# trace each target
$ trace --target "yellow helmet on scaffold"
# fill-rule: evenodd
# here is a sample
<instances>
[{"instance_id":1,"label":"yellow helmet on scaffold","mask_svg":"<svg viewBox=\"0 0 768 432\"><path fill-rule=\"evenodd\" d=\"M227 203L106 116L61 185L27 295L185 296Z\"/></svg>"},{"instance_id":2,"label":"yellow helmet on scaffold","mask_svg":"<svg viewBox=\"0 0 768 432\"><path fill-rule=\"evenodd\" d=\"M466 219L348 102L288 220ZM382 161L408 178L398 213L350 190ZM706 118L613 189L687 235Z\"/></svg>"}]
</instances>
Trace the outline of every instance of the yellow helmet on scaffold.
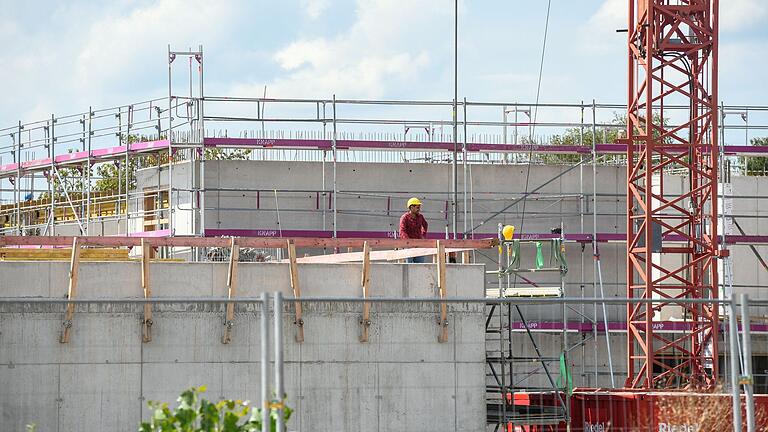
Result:
<instances>
[{"instance_id":1,"label":"yellow helmet on scaffold","mask_svg":"<svg viewBox=\"0 0 768 432\"><path fill-rule=\"evenodd\" d=\"M415 197L411 197L407 202L407 208L409 208L413 205L422 205L421 201L417 198Z\"/></svg>"},{"instance_id":2,"label":"yellow helmet on scaffold","mask_svg":"<svg viewBox=\"0 0 768 432\"><path fill-rule=\"evenodd\" d=\"M511 240L514 234L515 228L514 226L510 225L505 225L502 230L502 234L505 240Z\"/></svg>"}]
</instances>

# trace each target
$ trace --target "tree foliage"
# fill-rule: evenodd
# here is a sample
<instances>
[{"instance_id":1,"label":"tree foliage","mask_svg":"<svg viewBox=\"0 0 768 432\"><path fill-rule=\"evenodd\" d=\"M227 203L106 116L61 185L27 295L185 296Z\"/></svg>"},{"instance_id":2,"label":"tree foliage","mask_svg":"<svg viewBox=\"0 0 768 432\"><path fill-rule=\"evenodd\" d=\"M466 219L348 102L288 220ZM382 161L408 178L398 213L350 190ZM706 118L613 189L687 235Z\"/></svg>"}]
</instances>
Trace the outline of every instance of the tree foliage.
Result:
<instances>
[{"instance_id":1,"label":"tree foliage","mask_svg":"<svg viewBox=\"0 0 768 432\"><path fill-rule=\"evenodd\" d=\"M746 166L747 175L765 175L768 170L768 157L762 156L758 156L756 157L744 157L743 161ZM754 146L768 146L768 137L761 137L759 138L752 138L749 143Z\"/></svg>"},{"instance_id":2,"label":"tree foliage","mask_svg":"<svg viewBox=\"0 0 768 432\"><path fill-rule=\"evenodd\" d=\"M127 180L129 190L136 188L136 172L143 168L155 167L168 161L168 151L161 151L155 154L128 157L127 166L124 158L110 162L100 163L91 168L91 177L96 180L91 183L92 191L103 192L116 192L125 190ZM82 191L86 185L88 173L84 167L57 167L58 175L51 173L53 184L56 191L53 195L57 198L63 198L63 185L69 193ZM205 149L206 160L247 160L252 151L248 149ZM155 138L132 134L123 136L121 141L129 145L134 143L148 141ZM40 199L47 199L49 194L45 192L40 195ZM75 149L68 149L71 154Z\"/></svg>"},{"instance_id":3,"label":"tree foliage","mask_svg":"<svg viewBox=\"0 0 768 432\"><path fill-rule=\"evenodd\" d=\"M206 390L205 385L198 388L191 388L183 392L177 400L178 404L174 410L169 408L168 404L150 401L148 405L152 412L152 416L149 421L141 423L139 432L257 432L261 431L263 419L262 409L251 407L248 401L234 400L223 400L213 403L199 396ZM276 431L277 413L272 409L270 419L270 431ZM284 407L286 423L293 412L290 408Z\"/></svg>"},{"instance_id":4,"label":"tree foliage","mask_svg":"<svg viewBox=\"0 0 768 432\"><path fill-rule=\"evenodd\" d=\"M614 112L614 117L610 122L611 126L603 126L595 127L594 133L591 124L585 124L583 128L567 128L563 134L551 136L549 142L551 145L570 146L576 146L581 145L590 147L595 143L599 144L616 142L618 138L626 137L626 115L620 115ZM573 164L581 161L582 156L577 154L541 154L539 157L544 164ZM653 123L657 125L662 124L665 128L670 125L667 118L662 119L660 115L657 113L653 115ZM662 133L655 131L653 136L660 137ZM617 159L624 160L626 156L618 155ZM671 138L665 138L664 142L671 143Z\"/></svg>"}]
</instances>

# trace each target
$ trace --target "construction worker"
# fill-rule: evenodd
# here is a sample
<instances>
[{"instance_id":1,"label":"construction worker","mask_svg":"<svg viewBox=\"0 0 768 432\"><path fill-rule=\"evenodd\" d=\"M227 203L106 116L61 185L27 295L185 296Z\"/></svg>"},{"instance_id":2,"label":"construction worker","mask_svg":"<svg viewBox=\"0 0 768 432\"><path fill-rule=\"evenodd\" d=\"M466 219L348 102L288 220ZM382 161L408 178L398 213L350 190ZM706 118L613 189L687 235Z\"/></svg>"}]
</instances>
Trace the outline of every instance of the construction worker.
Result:
<instances>
[{"instance_id":1,"label":"construction worker","mask_svg":"<svg viewBox=\"0 0 768 432\"><path fill-rule=\"evenodd\" d=\"M399 237L405 239L425 239L427 234L428 224L421 212L421 202L418 198L414 197L408 200L407 205L408 211L401 216L399 227ZM426 257L422 256L420 257L408 258L406 262L413 263L422 263L426 262Z\"/></svg>"}]
</instances>

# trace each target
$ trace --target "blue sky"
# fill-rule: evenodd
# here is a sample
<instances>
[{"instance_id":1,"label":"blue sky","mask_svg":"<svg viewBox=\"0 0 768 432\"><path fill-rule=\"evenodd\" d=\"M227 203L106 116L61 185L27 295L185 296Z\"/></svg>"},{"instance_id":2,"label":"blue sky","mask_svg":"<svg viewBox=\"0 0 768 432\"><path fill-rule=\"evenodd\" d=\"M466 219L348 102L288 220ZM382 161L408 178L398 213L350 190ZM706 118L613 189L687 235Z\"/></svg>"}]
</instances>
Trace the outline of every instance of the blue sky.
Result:
<instances>
[{"instance_id":1,"label":"blue sky","mask_svg":"<svg viewBox=\"0 0 768 432\"><path fill-rule=\"evenodd\" d=\"M260 96L267 85L267 96L365 98L451 99L453 92L453 0L374 0L210 1L204 0L23 2L0 0L0 96L0 127L62 114L86 111L88 106L109 107L165 95L167 74L165 54L169 42L176 50L203 45L206 55L206 91L207 95ZM477 0L460 2L459 29L459 95L471 100L532 102L535 97L546 4L544 0ZM595 98L600 102L625 103L626 72L625 35L615 33L615 29L626 26L626 0L552 0L549 37L542 82L541 101L571 103ZM721 0L721 98L728 104L768 104L768 86L764 83L768 64L768 0Z\"/></svg>"}]
</instances>

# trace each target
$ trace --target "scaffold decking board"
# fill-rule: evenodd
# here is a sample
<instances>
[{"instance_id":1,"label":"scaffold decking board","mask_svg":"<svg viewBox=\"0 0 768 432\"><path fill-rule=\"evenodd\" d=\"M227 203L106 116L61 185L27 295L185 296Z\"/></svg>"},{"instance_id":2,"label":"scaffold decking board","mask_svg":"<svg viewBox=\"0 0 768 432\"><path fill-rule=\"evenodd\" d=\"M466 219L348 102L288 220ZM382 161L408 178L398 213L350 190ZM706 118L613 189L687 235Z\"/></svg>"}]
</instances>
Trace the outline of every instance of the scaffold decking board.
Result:
<instances>
[{"instance_id":1,"label":"scaffold decking board","mask_svg":"<svg viewBox=\"0 0 768 432\"><path fill-rule=\"evenodd\" d=\"M41 249L19 248L0 248L0 261L69 261L72 253L71 248L54 248ZM81 250L80 261L129 261L129 249L89 249L85 248Z\"/></svg>"},{"instance_id":2,"label":"scaffold decking board","mask_svg":"<svg viewBox=\"0 0 768 432\"><path fill-rule=\"evenodd\" d=\"M504 297L562 297L562 291L560 286L554 286L544 287L538 286L536 287L524 287L506 288L504 291ZM486 296L496 298L500 297L500 290L496 288L491 288L486 290Z\"/></svg>"},{"instance_id":3,"label":"scaffold decking board","mask_svg":"<svg viewBox=\"0 0 768 432\"><path fill-rule=\"evenodd\" d=\"M395 261L410 258L424 256L433 256L437 254L437 248L408 248L410 249L374 251L370 252L370 261ZM333 263L356 262L362 262L364 257L363 252L349 252L344 253L313 256L298 258L297 263ZM447 248L444 252L451 253L475 250L472 248ZM287 262L287 260L282 261Z\"/></svg>"},{"instance_id":4,"label":"scaffold decking board","mask_svg":"<svg viewBox=\"0 0 768 432\"><path fill-rule=\"evenodd\" d=\"M22 162L20 167L18 163L0 164L0 178L15 177L20 170L22 174L45 171L53 164L60 166L81 164L89 161L102 162L124 158L126 153L154 153L168 149L168 140L151 141L134 143L129 146L117 146L92 150L89 155L88 150L58 155L52 161L50 157ZM333 146L333 140L262 138L206 137L203 144L207 147L243 147L330 150ZM452 151L454 143L450 142L415 141L345 140L336 140L336 148L340 150L393 150L400 151L407 150ZM525 153L530 152L560 154L589 154L592 150L592 146L577 146L544 144L536 145L475 143L466 143L467 152L478 152ZM768 155L768 146L731 145L723 147L725 155L760 156ZM598 154L622 154L626 152L626 145L614 143L597 143L595 149ZM667 152L682 152L679 146L670 145Z\"/></svg>"}]
</instances>

